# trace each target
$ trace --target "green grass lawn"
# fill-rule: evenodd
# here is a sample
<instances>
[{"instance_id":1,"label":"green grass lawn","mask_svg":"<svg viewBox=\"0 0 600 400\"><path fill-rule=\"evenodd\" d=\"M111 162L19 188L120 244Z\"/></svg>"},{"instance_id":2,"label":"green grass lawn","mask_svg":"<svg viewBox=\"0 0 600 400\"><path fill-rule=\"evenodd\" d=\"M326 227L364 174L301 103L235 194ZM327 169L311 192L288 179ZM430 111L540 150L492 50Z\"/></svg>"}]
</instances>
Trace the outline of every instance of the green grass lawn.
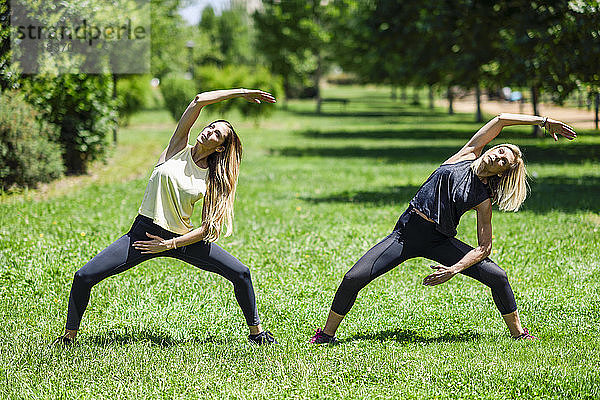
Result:
<instances>
[{"instance_id":1,"label":"green grass lawn","mask_svg":"<svg viewBox=\"0 0 600 400\"><path fill-rule=\"evenodd\" d=\"M509 141L521 146L529 163L532 192L520 213L494 213L494 260L508 272L525 326L541 339L532 343L511 341L486 287L462 275L439 287L423 287L420 282L429 272L429 260L412 259L365 287L339 331L340 345L322 348L306 344L315 327L322 326L335 290L343 275L364 252L389 233L419 186L440 163L459 149L478 127L470 114L449 116L441 109L433 111L389 100L388 88L330 88L324 96L350 98L348 106L327 102L322 115L315 115L313 102L293 101L258 126L235 116L230 118L243 140L245 153L239 181L234 235L218 243L251 268L263 324L282 344L262 349L246 342L246 326L227 280L172 259L152 260L95 286L76 347L51 349L47 344L62 331L73 273L130 227L143 195L147 177L175 124L165 112L155 111L136 114L130 127L120 131L120 144L107 164L94 166L91 177L67 180L48 191L35 190L0 198L0 398L250 398L255 399L398 398L600 398L600 282L600 135L582 131L575 142L530 138L530 127L508 128L494 143ZM471 244L476 244L474 211L463 216L458 236ZM202 114L194 132L211 119Z\"/></svg>"}]
</instances>

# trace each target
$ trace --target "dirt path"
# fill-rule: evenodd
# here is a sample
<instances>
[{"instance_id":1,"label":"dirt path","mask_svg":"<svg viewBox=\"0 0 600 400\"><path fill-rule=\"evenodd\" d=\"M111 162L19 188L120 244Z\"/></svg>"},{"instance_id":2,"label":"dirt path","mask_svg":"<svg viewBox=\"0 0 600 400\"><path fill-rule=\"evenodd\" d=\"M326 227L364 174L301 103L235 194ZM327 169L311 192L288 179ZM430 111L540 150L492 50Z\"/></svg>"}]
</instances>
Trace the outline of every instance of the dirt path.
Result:
<instances>
[{"instance_id":1,"label":"dirt path","mask_svg":"<svg viewBox=\"0 0 600 400\"><path fill-rule=\"evenodd\" d=\"M560 120L572 126L576 129L594 129L595 127L593 110L588 112L586 108L581 109L562 107L546 103L538 105L540 115L549 116L552 118ZM493 114L499 114L500 112L533 114L532 105L528 103L522 105L516 102L482 100L482 109L484 113ZM474 98L466 98L454 101L454 108L455 112L475 113L476 107ZM448 104L447 100L443 100L435 105L441 105L447 108Z\"/></svg>"}]
</instances>

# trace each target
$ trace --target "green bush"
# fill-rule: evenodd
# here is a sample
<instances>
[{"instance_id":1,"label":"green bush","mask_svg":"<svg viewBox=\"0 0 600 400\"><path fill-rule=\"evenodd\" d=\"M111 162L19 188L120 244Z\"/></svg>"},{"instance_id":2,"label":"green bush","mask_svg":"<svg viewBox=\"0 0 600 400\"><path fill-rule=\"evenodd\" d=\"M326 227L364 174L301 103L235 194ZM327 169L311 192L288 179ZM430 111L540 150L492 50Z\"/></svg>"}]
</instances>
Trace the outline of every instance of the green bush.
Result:
<instances>
[{"instance_id":1,"label":"green bush","mask_svg":"<svg viewBox=\"0 0 600 400\"><path fill-rule=\"evenodd\" d=\"M85 173L89 162L103 158L109 145L107 138L112 132L115 127L116 113L116 104L112 96L112 76L107 74L103 75L67 74L57 76L48 74L39 74L24 82L28 102L36 106L42 113L44 119L59 126L60 130L59 141L63 148L63 160L68 171L75 173Z\"/></svg>"},{"instance_id":2,"label":"green bush","mask_svg":"<svg viewBox=\"0 0 600 400\"><path fill-rule=\"evenodd\" d=\"M178 73L169 73L161 80L160 89L164 100L165 106L172 116L175 121L178 121L189 104L198 93L195 82L191 80L186 79Z\"/></svg>"},{"instance_id":3,"label":"green bush","mask_svg":"<svg viewBox=\"0 0 600 400\"><path fill-rule=\"evenodd\" d=\"M272 75L266 68L258 67L254 68L240 65L230 65L221 69L215 66L204 66L196 68L195 73L195 77L202 92L213 90L235 88L260 89L272 93L277 99L283 92L281 78ZM236 108L242 115L257 119L270 115L274 110L274 105L269 105L265 106L251 103L241 99L231 100L233 101L221 102L206 108L207 111L213 113L225 113Z\"/></svg>"},{"instance_id":4,"label":"green bush","mask_svg":"<svg viewBox=\"0 0 600 400\"><path fill-rule=\"evenodd\" d=\"M2 92L0 96L0 189L5 190L14 186L25 187L33 187L40 182L48 182L61 176L64 170L61 157L61 147L53 141L58 136L58 130L56 126L38 118L38 114L30 104L26 103L22 95L17 92Z\"/></svg>"},{"instance_id":5,"label":"green bush","mask_svg":"<svg viewBox=\"0 0 600 400\"><path fill-rule=\"evenodd\" d=\"M124 126L128 125L131 115L149 106L153 101L152 89L149 83L151 79L149 75L133 75L117 79L117 86L118 109L119 119L119 124Z\"/></svg>"}]
</instances>

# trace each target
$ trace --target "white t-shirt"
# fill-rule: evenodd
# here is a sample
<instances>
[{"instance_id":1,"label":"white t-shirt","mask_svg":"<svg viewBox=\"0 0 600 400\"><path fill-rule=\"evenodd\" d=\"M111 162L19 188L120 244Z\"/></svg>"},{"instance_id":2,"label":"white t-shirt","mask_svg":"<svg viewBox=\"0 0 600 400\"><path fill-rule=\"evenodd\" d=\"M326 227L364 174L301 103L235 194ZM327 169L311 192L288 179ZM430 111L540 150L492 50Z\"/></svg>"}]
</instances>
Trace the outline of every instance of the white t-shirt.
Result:
<instances>
[{"instance_id":1,"label":"white t-shirt","mask_svg":"<svg viewBox=\"0 0 600 400\"><path fill-rule=\"evenodd\" d=\"M156 166L151 175L139 210L140 214L152 219L156 224L169 231L179 234L184 234L192 230L193 226L190 220L194 208L194 204L203 197L206 191L206 182L208 174L208 169L201 169L192 159L191 150L193 146L189 145L163 163Z\"/></svg>"}]
</instances>

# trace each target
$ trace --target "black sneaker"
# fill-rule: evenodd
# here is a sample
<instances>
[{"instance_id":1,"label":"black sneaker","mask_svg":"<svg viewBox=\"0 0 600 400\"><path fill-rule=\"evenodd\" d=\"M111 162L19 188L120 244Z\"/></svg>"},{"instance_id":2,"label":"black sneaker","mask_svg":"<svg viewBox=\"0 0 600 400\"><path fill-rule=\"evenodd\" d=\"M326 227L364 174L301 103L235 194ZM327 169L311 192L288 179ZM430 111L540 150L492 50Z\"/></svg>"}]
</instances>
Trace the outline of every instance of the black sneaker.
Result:
<instances>
[{"instance_id":1,"label":"black sneaker","mask_svg":"<svg viewBox=\"0 0 600 400\"><path fill-rule=\"evenodd\" d=\"M309 343L316 344L335 344L337 343L337 339L335 336L331 336L325 333L324 332L321 328L317 328L316 331L315 335L309 340Z\"/></svg>"},{"instance_id":2,"label":"black sneaker","mask_svg":"<svg viewBox=\"0 0 600 400\"><path fill-rule=\"evenodd\" d=\"M273 344L278 344L277 340L274 337L271 332L267 331L263 331L258 334L254 335L250 334L248 337L249 341L258 345Z\"/></svg>"}]
</instances>

